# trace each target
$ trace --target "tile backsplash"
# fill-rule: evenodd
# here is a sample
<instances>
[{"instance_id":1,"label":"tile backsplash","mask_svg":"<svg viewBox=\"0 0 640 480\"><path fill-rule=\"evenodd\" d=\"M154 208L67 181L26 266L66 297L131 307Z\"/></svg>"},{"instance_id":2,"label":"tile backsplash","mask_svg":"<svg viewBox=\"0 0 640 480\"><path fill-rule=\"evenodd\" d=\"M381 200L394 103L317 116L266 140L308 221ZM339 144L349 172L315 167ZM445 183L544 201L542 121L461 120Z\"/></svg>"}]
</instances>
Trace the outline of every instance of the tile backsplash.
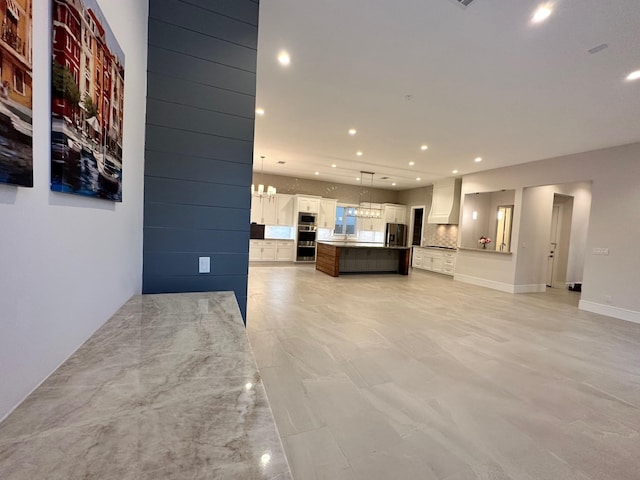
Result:
<instances>
[{"instance_id":1,"label":"tile backsplash","mask_svg":"<svg viewBox=\"0 0 640 480\"><path fill-rule=\"evenodd\" d=\"M457 245L458 225L444 225L426 224L424 227L424 238L425 236L424 246L428 246L431 245L455 248Z\"/></svg>"}]
</instances>

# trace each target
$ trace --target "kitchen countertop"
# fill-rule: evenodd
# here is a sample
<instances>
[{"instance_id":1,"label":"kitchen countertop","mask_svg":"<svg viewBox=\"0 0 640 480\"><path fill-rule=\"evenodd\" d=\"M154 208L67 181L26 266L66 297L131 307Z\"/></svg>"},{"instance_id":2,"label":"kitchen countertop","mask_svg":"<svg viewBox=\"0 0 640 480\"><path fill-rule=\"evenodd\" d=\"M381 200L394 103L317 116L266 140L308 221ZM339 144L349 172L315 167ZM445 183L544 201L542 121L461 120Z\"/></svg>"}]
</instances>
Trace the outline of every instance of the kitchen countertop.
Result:
<instances>
[{"instance_id":1,"label":"kitchen countertop","mask_svg":"<svg viewBox=\"0 0 640 480\"><path fill-rule=\"evenodd\" d=\"M381 248L388 249L405 250L411 247L401 246L386 246L382 243L364 242L340 241L326 241L317 241L317 244L324 244L344 248Z\"/></svg>"},{"instance_id":2,"label":"kitchen countertop","mask_svg":"<svg viewBox=\"0 0 640 480\"><path fill-rule=\"evenodd\" d=\"M216 478L290 480L291 474L234 295L230 292L137 295L129 301L0 424L0 476L1 480L52 479L70 480L92 478L103 480L202 479Z\"/></svg>"},{"instance_id":3,"label":"kitchen countertop","mask_svg":"<svg viewBox=\"0 0 640 480\"><path fill-rule=\"evenodd\" d=\"M512 252L497 251L492 249L472 248L463 247L459 247L459 250L462 251L476 252L493 254L506 255L512 255Z\"/></svg>"},{"instance_id":4,"label":"kitchen countertop","mask_svg":"<svg viewBox=\"0 0 640 480\"><path fill-rule=\"evenodd\" d=\"M419 248L433 249L435 250L452 251L457 251L457 248L453 247L449 247L437 246L429 245L431 246L424 246Z\"/></svg>"}]
</instances>

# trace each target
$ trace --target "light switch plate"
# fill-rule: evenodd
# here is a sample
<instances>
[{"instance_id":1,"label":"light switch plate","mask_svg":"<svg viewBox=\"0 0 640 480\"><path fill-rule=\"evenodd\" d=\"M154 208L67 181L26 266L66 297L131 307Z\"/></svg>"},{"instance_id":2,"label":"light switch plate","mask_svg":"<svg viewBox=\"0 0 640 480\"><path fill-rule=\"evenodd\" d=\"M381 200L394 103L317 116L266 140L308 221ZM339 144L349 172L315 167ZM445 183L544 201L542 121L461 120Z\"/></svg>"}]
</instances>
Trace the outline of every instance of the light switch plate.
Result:
<instances>
[{"instance_id":1,"label":"light switch plate","mask_svg":"<svg viewBox=\"0 0 640 480\"><path fill-rule=\"evenodd\" d=\"M210 273L210 257L199 257L199 273L203 274L204 273Z\"/></svg>"}]
</instances>

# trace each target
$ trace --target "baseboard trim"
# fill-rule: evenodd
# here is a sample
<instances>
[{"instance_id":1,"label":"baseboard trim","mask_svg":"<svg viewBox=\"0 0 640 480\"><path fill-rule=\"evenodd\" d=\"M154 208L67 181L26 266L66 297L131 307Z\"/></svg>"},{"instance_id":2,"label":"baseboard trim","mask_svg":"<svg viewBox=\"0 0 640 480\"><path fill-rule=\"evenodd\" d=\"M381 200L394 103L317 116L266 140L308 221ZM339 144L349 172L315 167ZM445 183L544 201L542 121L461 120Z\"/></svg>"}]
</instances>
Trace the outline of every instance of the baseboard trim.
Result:
<instances>
[{"instance_id":1,"label":"baseboard trim","mask_svg":"<svg viewBox=\"0 0 640 480\"><path fill-rule=\"evenodd\" d=\"M545 292L547 288L545 284L532 284L528 285L514 285L514 293L541 293Z\"/></svg>"},{"instance_id":2,"label":"baseboard trim","mask_svg":"<svg viewBox=\"0 0 640 480\"><path fill-rule=\"evenodd\" d=\"M477 277L455 273L454 276L454 281L459 281L465 283L471 284L488 288L508 293L515 293L514 285L507 284L493 281Z\"/></svg>"},{"instance_id":3,"label":"baseboard trim","mask_svg":"<svg viewBox=\"0 0 640 480\"><path fill-rule=\"evenodd\" d=\"M579 309L615 318L636 323L640 323L640 312L611 306L583 300L579 300Z\"/></svg>"}]
</instances>

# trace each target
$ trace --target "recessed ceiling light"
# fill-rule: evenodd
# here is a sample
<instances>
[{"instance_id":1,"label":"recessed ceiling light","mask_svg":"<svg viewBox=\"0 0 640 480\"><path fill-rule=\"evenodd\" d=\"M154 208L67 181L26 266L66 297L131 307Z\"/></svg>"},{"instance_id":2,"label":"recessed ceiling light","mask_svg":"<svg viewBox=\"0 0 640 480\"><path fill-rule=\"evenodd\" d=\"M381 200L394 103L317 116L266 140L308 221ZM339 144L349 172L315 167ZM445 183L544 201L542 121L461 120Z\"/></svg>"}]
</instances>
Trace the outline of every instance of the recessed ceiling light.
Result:
<instances>
[{"instance_id":1,"label":"recessed ceiling light","mask_svg":"<svg viewBox=\"0 0 640 480\"><path fill-rule=\"evenodd\" d=\"M256 108L255 112L256 114L261 116L265 114L265 110L262 108Z\"/></svg>"},{"instance_id":2,"label":"recessed ceiling light","mask_svg":"<svg viewBox=\"0 0 640 480\"><path fill-rule=\"evenodd\" d=\"M632 81L635 80L640 79L640 69L629 74L626 78L626 80Z\"/></svg>"},{"instance_id":3,"label":"recessed ceiling light","mask_svg":"<svg viewBox=\"0 0 640 480\"><path fill-rule=\"evenodd\" d=\"M287 51L280 51L278 55L278 61L281 65L286 66L290 64L290 57Z\"/></svg>"},{"instance_id":4,"label":"recessed ceiling light","mask_svg":"<svg viewBox=\"0 0 640 480\"><path fill-rule=\"evenodd\" d=\"M363 154L363 152L361 151L359 151L357 152L356 153L357 156L362 156Z\"/></svg>"},{"instance_id":5,"label":"recessed ceiling light","mask_svg":"<svg viewBox=\"0 0 640 480\"><path fill-rule=\"evenodd\" d=\"M352 129L354 128L350 129L349 129L348 133L353 136L354 135L357 133L356 129Z\"/></svg>"},{"instance_id":6,"label":"recessed ceiling light","mask_svg":"<svg viewBox=\"0 0 640 480\"><path fill-rule=\"evenodd\" d=\"M396 182L392 182L392 186L396 186L397 185Z\"/></svg>"},{"instance_id":7,"label":"recessed ceiling light","mask_svg":"<svg viewBox=\"0 0 640 480\"><path fill-rule=\"evenodd\" d=\"M416 164L414 163L416 162L413 161L409 162L409 164L410 166L414 166Z\"/></svg>"},{"instance_id":8,"label":"recessed ceiling light","mask_svg":"<svg viewBox=\"0 0 640 480\"><path fill-rule=\"evenodd\" d=\"M548 18L552 14L552 9L551 4L547 3L547 4L540 5L534 13L532 17L532 23L538 23L542 22Z\"/></svg>"},{"instance_id":9,"label":"recessed ceiling light","mask_svg":"<svg viewBox=\"0 0 640 480\"><path fill-rule=\"evenodd\" d=\"M321 174L317 171L313 174L317 175Z\"/></svg>"},{"instance_id":10,"label":"recessed ceiling light","mask_svg":"<svg viewBox=\"0 0 640 480\"><path fill-rule=\"evenodd\" d=\"M360 177L356 177L356 181L360 181Z\"/></svg>"},{"instance_id":11,"label":"recessed ceiling light","mask_svg":"<svg viewBox=\"0 0 640 480\"><path fill-rule=\"evenodd\" d=\"M457 169L455 169L451 172L454 174L455 174L459 173Z\"/></svg>"},{"instance_id":12,"label":"recessed ceiling light","mask_svg":"<svg viewBox=\"0 0 640 480\"><path fill-rule=\"evenodd\" d=\"M418 177L417 176L416 181L420 181L421 179L422 178Z\"/></svg>"},{"instance_id":13,"label":"recessed ceiling light","mask_svg":"<svg viewBox=\"0 0 640 480\"><path fill-rule=\"evenodd\" d=\"M473 160L477 163L482 162L482 158L481 157L477 157Z\"/></svg>"},{"instance_id":14,"label":"recessed ceiling light","mask_svg":"<svg viewBox=\"0 0 640 480\"><path fill-rule=\"evenodd\" d=\"M332 168L336 168L338 166L336 164L332 164L331 166Z\"/></svg>"},{"instance_id":15,"label":"recessed ceiling light","mask_svg":"<svg viewBox=\"0 0 640 480\"><path fill-rule=\"evenodd\" d=\"M428 146L427 145L423 145L420 147L422 151L426 151L428 148Z\"/></svg>"}]
</instances>

